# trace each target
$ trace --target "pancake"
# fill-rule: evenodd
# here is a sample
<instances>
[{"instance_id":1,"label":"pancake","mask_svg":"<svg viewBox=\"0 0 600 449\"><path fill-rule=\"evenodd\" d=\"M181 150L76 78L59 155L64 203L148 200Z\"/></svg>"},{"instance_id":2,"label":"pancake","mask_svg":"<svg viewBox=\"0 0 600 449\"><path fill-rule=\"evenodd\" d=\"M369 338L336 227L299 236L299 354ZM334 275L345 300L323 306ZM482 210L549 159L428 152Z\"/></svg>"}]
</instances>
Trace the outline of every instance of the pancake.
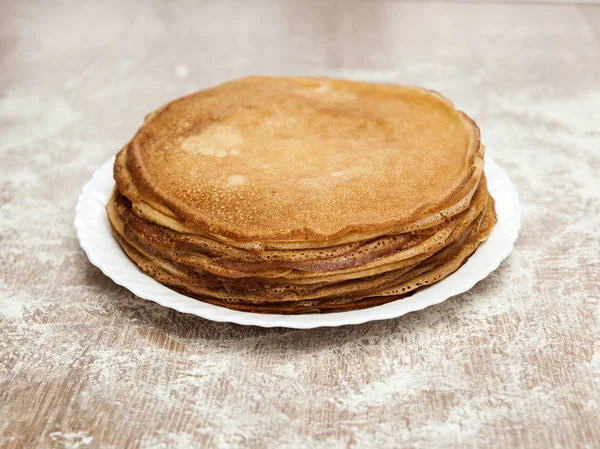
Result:
<instances>
[{"instance_id":1,"label":"pancake","mask_svg":"<svg viewBox=\"0 0 600 449\"><path fill-rule=\"evenodd\" d=\"M123 152L116 167L118 189L134 203L144 206L158 224L167 217L186 224L191 229L241 242L330 242L349 233L358 233L356 240L363 240L361 233L384 230L388 233L399 226L427 218L451 206L465 187L474 188L479 179L473 174L483 163L478 128L470 119L437 93L417 88L323 79L251 77L235 81L176 100L152 114Z\"/></svg>"},{"instance_id":2,"label":"pancake","mask_svg":"<svg viewBox=\"0 0 600 449\"><path fill-rule=\"evenodd\" d=\"M128 256L145 272L162 283L185 294L210 303L245 311L272 313L300 313L351 310L399 299L454 272L489 234L496 220L493 200L489 194L484 173L484 151L476 124L439 94L419 88L325 79L250 77L228 83L176 100L149 115L141 129L117 156L114 169L116 188L106 208L113 233Z\"/></svg>"}]
</instances>

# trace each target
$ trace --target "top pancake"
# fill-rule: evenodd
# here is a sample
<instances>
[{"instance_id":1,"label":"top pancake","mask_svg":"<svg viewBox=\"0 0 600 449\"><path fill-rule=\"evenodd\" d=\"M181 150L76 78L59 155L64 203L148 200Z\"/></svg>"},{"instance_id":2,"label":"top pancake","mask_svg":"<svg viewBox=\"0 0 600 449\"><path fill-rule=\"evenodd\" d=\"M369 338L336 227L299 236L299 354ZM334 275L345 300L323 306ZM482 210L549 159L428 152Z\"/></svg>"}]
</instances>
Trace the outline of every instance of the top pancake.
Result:
<instances>
[{"instance_id":1,"label":"top pancake","mask_svg":"<svg viewBox=\"0 0 600 449\"><path fill-rule=\"evenodd\" d=\"M417 88L325 79L249 77L208 89L170 103L151 115L116 161L115 174L119 191L137 205L156 212L157 217L174 219L188 229L241 242L330 242L350 234L365 235L383 233L451 209L475 191L481 175L483 160L478 128L470 119L437 93Z\"/></svg>"}]
</instances>

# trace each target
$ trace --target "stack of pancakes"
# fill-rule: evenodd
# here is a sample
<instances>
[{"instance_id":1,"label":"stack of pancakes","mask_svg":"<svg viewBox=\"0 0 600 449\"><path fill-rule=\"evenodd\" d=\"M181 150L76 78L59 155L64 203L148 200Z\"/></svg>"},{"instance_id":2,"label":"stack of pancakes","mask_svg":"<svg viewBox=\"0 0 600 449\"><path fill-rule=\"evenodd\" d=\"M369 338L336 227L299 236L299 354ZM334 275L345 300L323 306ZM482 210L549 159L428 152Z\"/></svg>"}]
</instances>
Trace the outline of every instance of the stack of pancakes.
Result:
<instances>
[{"instance_id":1,"label":"stack of pancakes","mask_svg":"<svg viewBox=\"0 0 600 449\"><path fill-rule=\"evenodd\" d=\"M114 168L116 187L107 207L113 233L129 257L154 279L184 294L209 303L249 312L284 313L345 311L387 303L444 278L461 266L490 232L496 221L494 203L486 187L483 152L477 125L438 93L418 88L324 79L252 77L223 84L172 102L151 114L129 144L118 154Z\"/></svg>"}]
</instances>

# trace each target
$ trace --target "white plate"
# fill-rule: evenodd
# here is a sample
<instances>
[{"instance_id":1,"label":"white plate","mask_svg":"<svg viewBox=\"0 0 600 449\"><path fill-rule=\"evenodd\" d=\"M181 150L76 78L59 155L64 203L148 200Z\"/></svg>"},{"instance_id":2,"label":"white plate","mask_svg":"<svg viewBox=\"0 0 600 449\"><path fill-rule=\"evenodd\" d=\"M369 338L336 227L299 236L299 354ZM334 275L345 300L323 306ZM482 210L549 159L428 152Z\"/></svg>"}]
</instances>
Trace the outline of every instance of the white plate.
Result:
<instances>
[{"instance_id":1,"label":"white plate","mask_svg":"<svg viewBox=\"0 0 600 449\"><path fill-rule=\"evenodd\" d=\"M259 314L231 310L199 301L176 292L162 285L142 272L124 253L112 235L105 207L114 186L113 175L114 157L100 167L83 189L76 206L75 227L80 244L91 262L116 283L126 288L139 297L185 313L193 314L214 321L269 327L311 328L365 323L369 321L394 318L438 303L468 290L498 267L511 251L517 238L520 227L520 206L516 191L505 171L486 155L485 169L489 190L496 201L498 221L488 238L459 270L439 282L418 291L409 297L382 305L362 310L324 314L293 315Z\"/></svg>"}]
</instances>

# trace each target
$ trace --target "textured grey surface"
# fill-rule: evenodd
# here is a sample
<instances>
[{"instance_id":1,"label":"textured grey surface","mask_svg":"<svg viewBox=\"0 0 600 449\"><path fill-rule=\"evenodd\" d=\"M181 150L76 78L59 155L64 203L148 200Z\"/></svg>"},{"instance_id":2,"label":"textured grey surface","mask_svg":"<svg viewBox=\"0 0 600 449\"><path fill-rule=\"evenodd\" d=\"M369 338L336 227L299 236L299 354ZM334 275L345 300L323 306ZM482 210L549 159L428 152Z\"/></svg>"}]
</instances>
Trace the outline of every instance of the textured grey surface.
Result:
<instances>
[{"instance_id":1,"label":"textured grey surface","mask_svg":"<svg viewBox=\"0 0 600 449\"><path fill-rule=\"evenodd\" d=\"M600 78L599 7L574 5L435 3L387 1L287 1L245 2L4 2L0 4L0 170L1 176L0 447L77 448L108 447L313 448L404 447L591 448L600 446L600 240ZM75 238L72 222L76 198L93 171L132 137L147 112L176 97L226 80L252 73L327 75L415 84L438 90L475 118L495 159L506 168L520 192L524 210L522 233L512 256L492 275L469 292L441 305L394 320L351 327L305 331L271 330L214 323L181 314L138 299L109 280L88 263Z\"/></svg>"}]
</instances>

